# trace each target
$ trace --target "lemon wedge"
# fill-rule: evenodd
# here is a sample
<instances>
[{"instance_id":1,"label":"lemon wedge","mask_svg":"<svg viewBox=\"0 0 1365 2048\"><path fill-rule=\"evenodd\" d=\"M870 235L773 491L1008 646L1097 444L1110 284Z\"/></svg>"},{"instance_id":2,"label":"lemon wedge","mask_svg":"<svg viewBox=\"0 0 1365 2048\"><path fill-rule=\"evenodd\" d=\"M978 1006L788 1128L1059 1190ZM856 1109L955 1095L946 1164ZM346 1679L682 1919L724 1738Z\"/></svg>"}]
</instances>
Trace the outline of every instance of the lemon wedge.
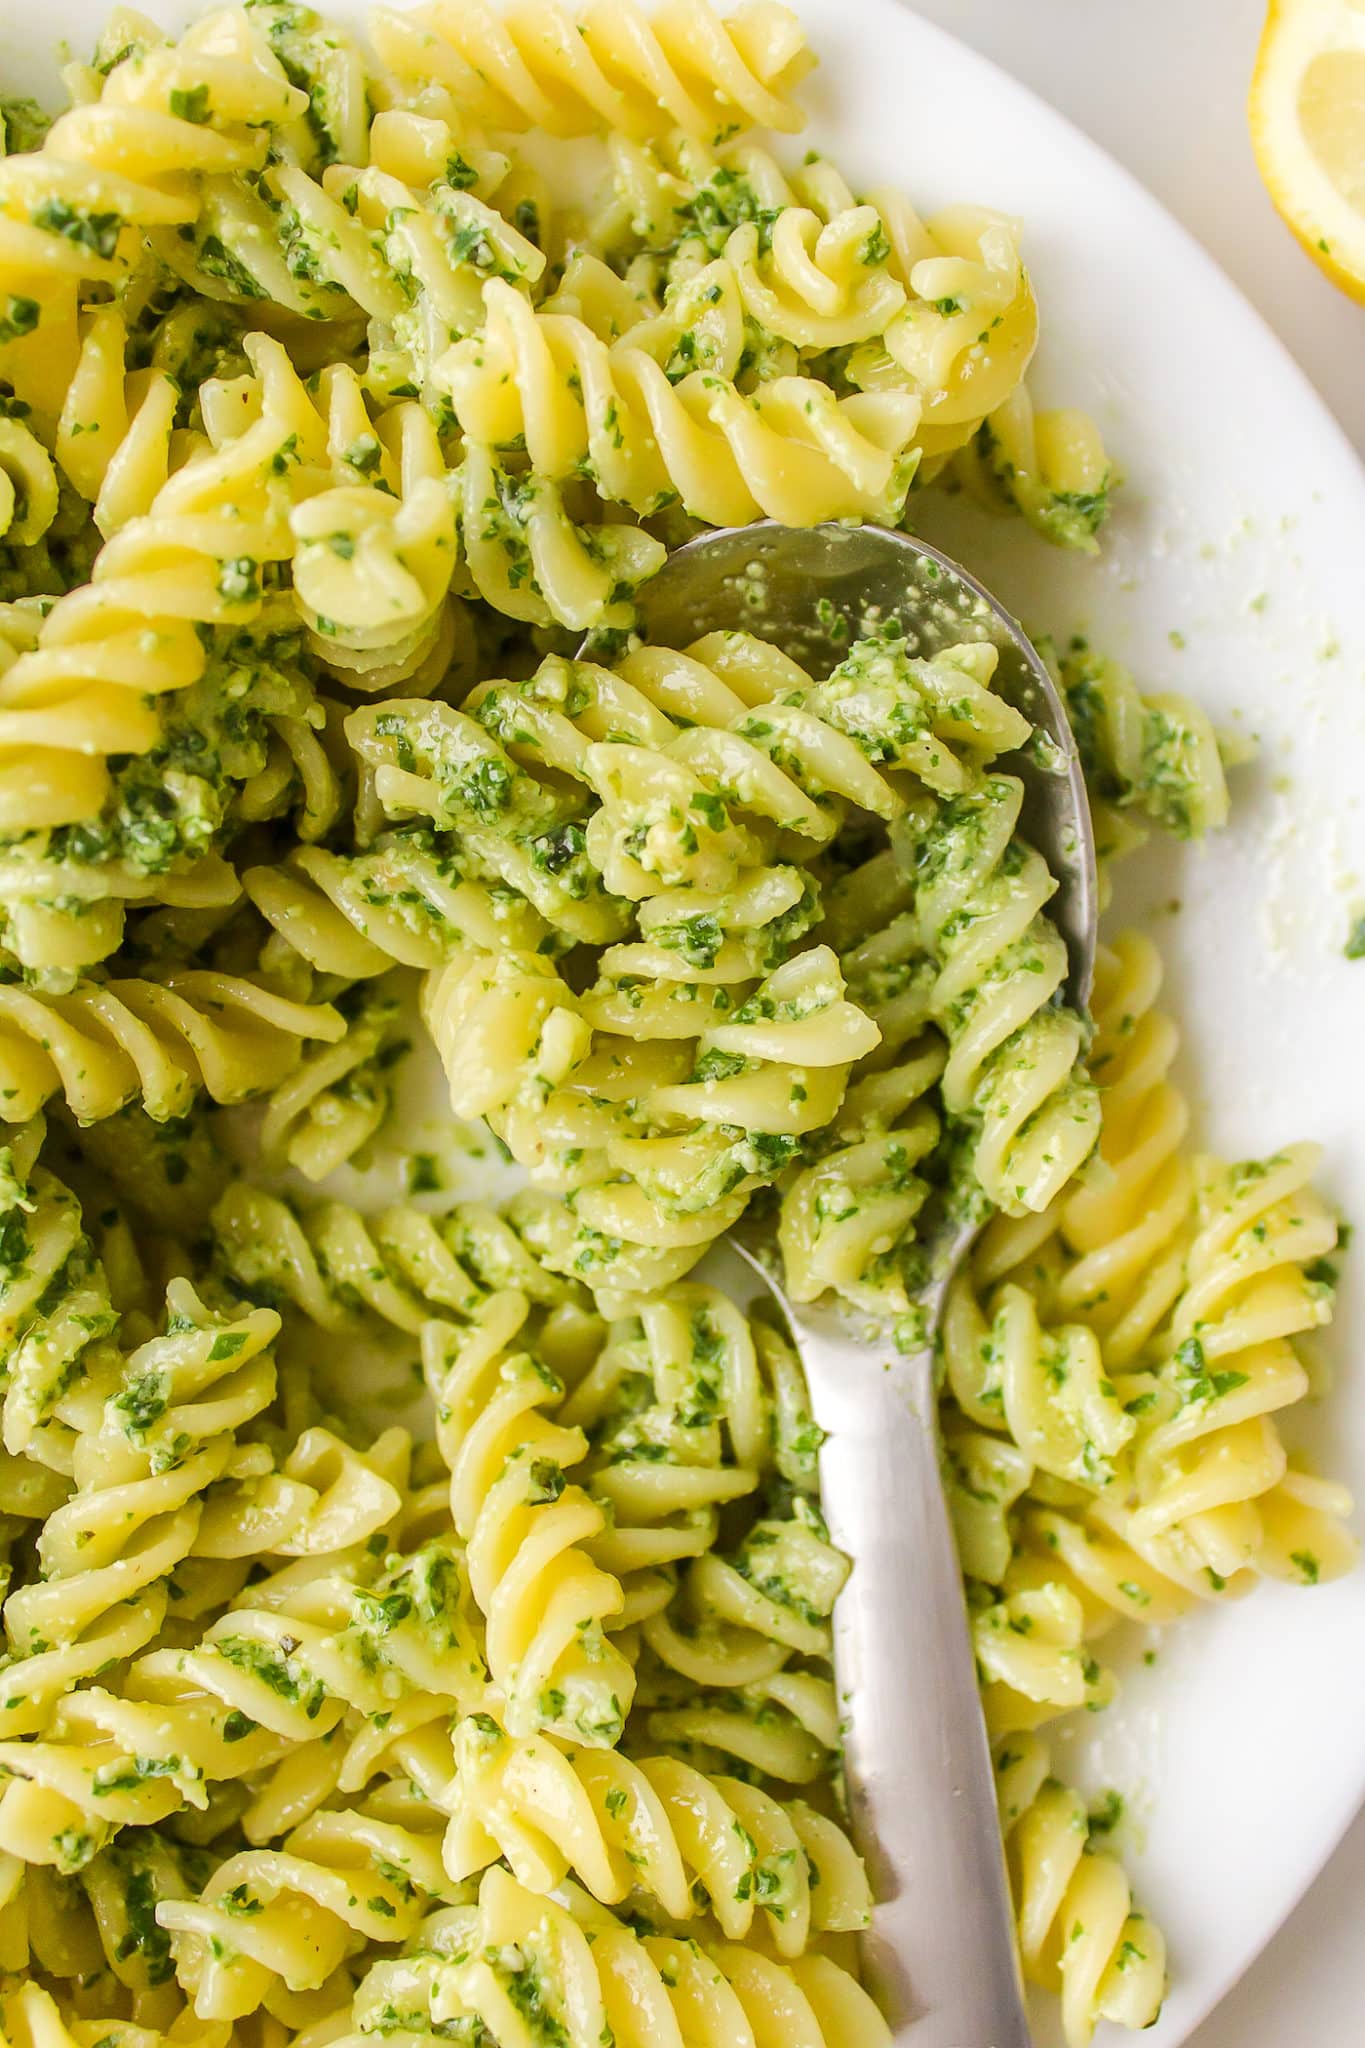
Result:
<instances>
[{"instance_id":1,"label":"lemon wedge","mask_svg":"<svg viewBox=\"0 0 1365 2048\"><path fill-rule=\"evenodd\" d=\"M1252 141L1261 175L1280 214L1318 266L1348 293L1365 302L1365 0L1272 0L1262 37L1248 105Z\"/></svg>"}]
</instances>

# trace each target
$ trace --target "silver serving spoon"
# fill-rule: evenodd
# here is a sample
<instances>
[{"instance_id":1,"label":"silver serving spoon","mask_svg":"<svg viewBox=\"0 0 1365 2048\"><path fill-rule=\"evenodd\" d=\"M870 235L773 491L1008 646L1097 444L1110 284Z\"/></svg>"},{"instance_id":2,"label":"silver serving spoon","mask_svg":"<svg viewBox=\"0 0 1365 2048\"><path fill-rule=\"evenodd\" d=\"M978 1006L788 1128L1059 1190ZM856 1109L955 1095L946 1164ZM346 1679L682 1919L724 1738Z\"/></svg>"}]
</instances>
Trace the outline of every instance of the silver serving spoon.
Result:
<instances>
[{"instance_id":1,"label":"silver serving spoon","mask_svg":"<svg viewBox=\"0 0 1365 2048\"><path fill-rule=\"evenodd\" d=\"M791 1306L754 1252L735 1241L732 1246L775 1297L800 1351L816 1421L827 1435L820 1457L822 1501L832 1540L852 1559L853 1571L833 1613L834 1653L853 1821L878 1900L864 1951L869 1977L901 2041L919 2048L1029 2048L987 1739L979 1702L962 1585L941 1479L933 1348L901 1356L887 1328L852 1327L835 1309ZM1079 759L1063 705L1034 648L990 594L949 559L913 537L868 526L797 529L764 524L707 535L679 549L641 594L643 630L652 641L681 647L710 629L746 629L772 638L819 676L829 672L859 633L893 621L922 655L965 640L992 642L1000 651L996 686L1047 738L1002 763L1026 784L1023 829L1059 881L1049 912L1069 945L1069 999L1085 1003L1093 969L1097 906L1093 835ZM926 1328L935 1332L946 1286L975 1233L959 1225L942 1229L931 1249L932 1280L921 1292Z\"/></svg>"}]
</instances>

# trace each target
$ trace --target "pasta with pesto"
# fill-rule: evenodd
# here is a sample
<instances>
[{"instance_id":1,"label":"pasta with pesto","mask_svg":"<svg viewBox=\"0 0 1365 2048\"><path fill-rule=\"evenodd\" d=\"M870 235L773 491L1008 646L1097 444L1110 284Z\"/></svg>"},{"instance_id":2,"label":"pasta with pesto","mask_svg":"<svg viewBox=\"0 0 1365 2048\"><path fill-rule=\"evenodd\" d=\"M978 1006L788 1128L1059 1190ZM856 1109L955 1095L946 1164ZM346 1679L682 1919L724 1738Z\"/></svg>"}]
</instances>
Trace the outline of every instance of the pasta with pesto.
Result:
<instances>
[{"instance_id":1,"label":"pasta with pesto","mask_svg":"<svg viewBox=\"0 0 1365 2048\"><path fill-rule=\"evenodd\" d=\"M1204 1151L1151 937L1106 931L1083 1008L1024 796L1049 754L989 641L923 639L875 605L822 597L809 633L771 628L761 565L738 580L730 621L651 629L650 579L707 527L866 521L917 532L942 497L1015 524L1020 550L1101 551L1123 468L1086 412L1036 404L1040 306L1019 221L987 204L917 205L798 142L813 51L782 0L413 0L340 22L295 0L216 5L179 27L154 19L118 4L54 110L0 96L0 2032L22 2048L315 2048L458 2041L493 2048L882 2048L892 2031L861 1979L858 1941L878 1910L843 1756L852 1680L835 1645L850 1570L821 1508L822 1417L783 1319L736 1279L724 1235L761 1231L794 1303L835 1306L890 1347L938 1346L937 1423L1025 1978L1058 2005L1067 2048L1159 2015L1167 1949L1122 1866L1117 1793L1096 1809L1052 1774L1051 1741L1119 1696L1133 1643L1270 1581L1316 1587L1353 1567L1350 1496L1295 1449L1346 1241L1307 1143L1231 1164ZM1240 748L1192 701L1067 636L1040 641L1088 781L1102 884L1154 832L1196 841L1225 824ZM978 1231L930 1326L931 1253L948 1219Z\"/></svg>"}]
</instances>

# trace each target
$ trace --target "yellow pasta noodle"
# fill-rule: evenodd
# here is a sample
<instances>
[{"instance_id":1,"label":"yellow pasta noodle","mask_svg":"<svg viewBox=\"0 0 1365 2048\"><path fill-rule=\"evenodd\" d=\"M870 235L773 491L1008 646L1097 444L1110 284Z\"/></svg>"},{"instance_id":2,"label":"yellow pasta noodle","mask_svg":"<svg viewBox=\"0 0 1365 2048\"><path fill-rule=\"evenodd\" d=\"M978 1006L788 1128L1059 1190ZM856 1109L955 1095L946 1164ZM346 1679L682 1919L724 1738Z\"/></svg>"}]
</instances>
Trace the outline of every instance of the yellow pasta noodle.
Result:
<instances>
[{"instance_id":1,"label":"yellow pasta noodle","mask_svg":"<svg viewBox=\"0 0 1365 2048\"><path fill-rule=\"evenodd\" d=\"M638 2048L687 2028L752 2048L776 2025L805 2048L876 2048L891 2037L869 1996L838 1965L819 1955L780 1963L739 1944L706 1945L676 1937L635 1935L603 1908L575 1900L574 1911L526 1890L506 1871L495 1866L482 1879L477 1906L452 1908L427 1920L408 1956L375 1965L356 1994L355 2015L363 2037L376 2030L382 2013L392 2011L414 2038L435 2037L439 2025L474 2018L514 2048L529 2048L535 2038L524 2015L528 2007L547 2014L570 2040L592 2041L609 2028L623 2048Z\"/></svg>"},{"instance_id":2,"label":"yellow pasta noodle","mask_svg":"<svg viewBox=\"0 0 1365 2048\"><path fill-rule=\"evenodd\" d=\"M437 79L459 107L494 127L573 135L608 129L644 137L674 126L706 140L748 124L795 130L803 119L788 93L811 63L797 16L774 0L749 0L722 18L701 0L676 0L648 13L630 0L528 0L499 14L483 0L436 0L405 15L378 9L373 30L380 56L397 73Z\"/></svg>"},{"instance_id":3,"label":"yellow pasta noodle","mask_svg":"<svg viewBox=\"0 0 1365 2048\"><path fill-rule=\"evenodd\" d=\"M655 1900L672 1919L685 1921L709 1909L728 1940L743 1940L763 1912L776 1950L785 1957L797 1956L820 1933L854 1931L868 1923L870 1896L860 1860L839 1828L799 1800L783 1804L739 1779L710 1778L670 1758L627 1759L614 1752L585 1751L567 1756L543 1741L512 1742L488 1716L461 1723L455 1735L456 1772L444 1848L447 1873L456 1883L503 1854L528 1890L547 1893L572 1870L597 1900L611 1906L636 1889Z\"/></svg>"},{"instance_id":4,"label":"yellow pasta noodle","mask_svg":"<svg viewBox=\"0 0 1365 2048\"><path fill-rule=\"evenodd\" d=\"M1029 1977L1059 1991L1068 2048L1084 2048L1102 2018L1133 2029L1150 2026L1159 2014L1166 1988L1166 1944L1155 1924L1133 1908L1129 1885L1116 1859L1105 1853L1086 1854L1090 1824L1079 1796L1049 1776L1049 1753L1036 1736L1012 1735L996 1752L997 1787L1014 1889L1023 1964Z\"/></svg>"},{"instance_id":5,"label":"yellow pasta noodle","mask_svg":"<svg viewBox=\"0 0 1365 2048\"><path fill-rule=\"evenodd\" d=\"M633 1672L604 1634L604 1625L623 1605L619 1582L592 1562L585 1547L603 1526L603 1515L570 1476L587 1448L583 1436L541 1412L562 1394L562 1384L532 1352L513 1348L528 1304L511 1291L492 1297L463 1336L434 1321L423 1329L424 1364L438 1405L439 1442L450 1466L452 1513L456 1529L469 1548L471 1587L488 1624L488 1669L505 1697L509 1732L521 1735L544 1729L606 1749L618 1741L633 1691Z\"/></svg>"},{"instance_id":6,"label":"yellow pasta noodle","mask_svg":"<svg viewBox=\"0 0 1365 2048\"><path fill-rule=\"evenodd\" d=\"M1275 1519L1277 1487L1295 1480L1272 1416L1305 1392L1308 1379L1292 1340L1330 1318L1332 1286L1321 1266L1337 1244L1337 1222L1308 1183L1317 1149L1300 1145L1265 1160L1225 1166L1209 1160L1201 1166L1200 1229L1189 1252L1188 1279L1169 1326L1173 1354L1162 1370L1133 1455L1139 1508L1134 1525L1147 1534L1178 1528L1195 1543L1214 1582L1259 1565L1263 1527L1257 1503L1265 1496ZM1273 1573L1313 1583L1351 1565L1356 1546L1338 1522L1337 1499L1328 1491L1314 1515L1310 1487L1301 1499L1297 1518L1307 1541L1297 1557L1272 1546L1264 1562Z\"/></svg>"}]
</instances>

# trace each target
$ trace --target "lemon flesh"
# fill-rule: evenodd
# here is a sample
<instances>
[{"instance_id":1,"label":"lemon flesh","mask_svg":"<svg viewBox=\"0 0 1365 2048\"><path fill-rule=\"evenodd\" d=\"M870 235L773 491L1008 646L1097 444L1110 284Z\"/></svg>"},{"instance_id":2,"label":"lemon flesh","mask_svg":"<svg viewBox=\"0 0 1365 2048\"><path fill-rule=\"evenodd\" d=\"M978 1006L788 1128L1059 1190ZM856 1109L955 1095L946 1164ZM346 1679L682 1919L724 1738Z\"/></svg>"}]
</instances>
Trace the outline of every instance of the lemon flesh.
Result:
<instances>
[{"instance_id":1,"label":"lemon flesh","mask_svg":"<svg viewBox=\"0 0 1365 2048\"><path fill-rule=\"evenodd\" d=\"M1365 301L1365 0L1274 0L1265 26L1249 103L1249 120L1258 166L1274 204L1314 261L1341 287Z\"/></svg>"}]
</instances>

